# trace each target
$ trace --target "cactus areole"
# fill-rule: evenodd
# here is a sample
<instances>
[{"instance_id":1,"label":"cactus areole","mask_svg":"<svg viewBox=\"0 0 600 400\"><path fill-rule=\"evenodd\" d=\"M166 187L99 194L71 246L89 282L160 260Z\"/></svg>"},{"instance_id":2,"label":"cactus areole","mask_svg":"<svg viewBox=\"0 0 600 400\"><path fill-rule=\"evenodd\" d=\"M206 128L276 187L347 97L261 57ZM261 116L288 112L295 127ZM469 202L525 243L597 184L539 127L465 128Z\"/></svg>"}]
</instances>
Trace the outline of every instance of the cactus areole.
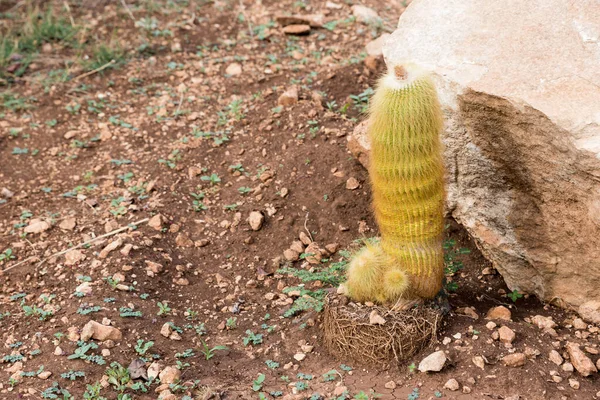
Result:
<instances>
[{"instance_id":1,"label":"cactus areole","mask_svg":"<svg viewBox=\"0 0 600 400\"><path fill-rule=\"evenodd\" d=\"M444 266L443 247L444 170L440 135L443 125L442 114L434 85L426 73L414 65L406 64L393 66L380 80L371 102L368 133L371 144L371 150L369 171L373 195L373 207L382 240L375 244L369 244L355 254L349 265L345 286L349 296L358 301L372 301L380 303L393 303L400 299L433 298L442 288Z\"/></svg>"}]
</instances>

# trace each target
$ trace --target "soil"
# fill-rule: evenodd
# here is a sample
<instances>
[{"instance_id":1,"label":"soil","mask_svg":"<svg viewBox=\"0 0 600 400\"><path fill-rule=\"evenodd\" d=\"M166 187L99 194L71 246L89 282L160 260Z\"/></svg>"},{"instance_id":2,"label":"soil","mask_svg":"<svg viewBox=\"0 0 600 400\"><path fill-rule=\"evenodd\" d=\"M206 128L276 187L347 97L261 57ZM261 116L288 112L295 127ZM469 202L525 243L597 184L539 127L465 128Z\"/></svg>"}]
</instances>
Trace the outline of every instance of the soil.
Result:
<instances>
[{"instance_id":1,"label":"soil","mask_svg":"<svg viewBox=\"0 0 600 400\"><path fill-rule=\"evenodd\" d=\"M0 250L13 252L0 262L0 321L3 348L0 375L0 399L48 398L53 382L79 400L94 382L101 382L101 395L115 400L120 391L105 375L113 361L125 367L142 356L149 367L154 353L161 366L180 366L182 382L161 393L162 398L200 398L245 399L267 398L524 399L599 398L600 384L596 373L586 378L549 361L551 349L568 357L562 346L568 341L579 343L593 362L598 358L598 328L574 329L575 314L543 304L525 294L511 293L462 228L449 218L446 234L449 255L463 248L454 258L460 269L447 277L453 289L447 296L451 308L437 342L405 363L380 369L337 358L322 346L321 313L312 309L285 316L299 295L288 291L302 282L280 268L315 272L346 259L345 250L356 251L362 238L378 236L371 210L368 174L346 149L346 137L363 118L366 103L355 97L372 87L384 70L383 61L365 57L365 44L393 27L403 9L384 2L364 1L384 18L382 25L370 26L354 21L348 1L332 9L323 1L243 1L155 2L157 12L131 3L134 19L155 17L159 28L172 34L143 35L119 2L69 2L74 20L88 28L88 37L120 41L128 58L120 67L87 75L77 62L67 69L65 82L51 81L52 71L66 67L45 61L92 54L84 42L77 52L55 43L31 65L23 76L8 80L2 90L25 100L29 109L12 109L0 103L0 190ZM122 331L122 340L100 342L89 354L103 355L106 364L73 358L83 326L91 320L110 324ZM285 13L324 13L326 21L339 21L325 28L312 28L308 36L285 36L274 16ZM303 233L321 246L338 248L315 265L305 259L289 262L282 255ZM494 320L517 333L512 345L505 345L492 337L498 328L488 329L487 310L500 304L511 310L511 321ZM424 357L438 349L446 350L449 361L440 373L420 373L415 368ZM129 387L122 389L134 399L157 399L159 383L150 384L147 392ZM501 358L516 351L528 355L524 367L505 367ZM278 106L278 97L295 85L299 91L298 101L289 106ZM552 318L558 325L554 330L540 330L530 319L537 314ZM83 258L71 263L58 253L91 241L80 249ZM40 233L24 233L36 218L47 221L51 227ZM181 331L179 340L162 336L161 327L170 322ZM303 289L335 291L335 287L321 281L306 282ZM255 231L247 220L252 212L259 211L265 221ZM262 343L244 344L248 330L262 335ZM154 342L145 355L135 350L139 340ZM226 346L207 361L203 347ZM30 312L33 305L52 313L43 320ZM79 370L86 374L71 381L60 374ZM156 230L144 220L159 215L163 218ZM160 273L148 273L148 260L162 265ZM123 317L123 307L142 312L140 317ZM458 380L459 390L444 388L449 378ZM240 75L227 73L234 62L242 66ZM487 360L483 370L472 362L477 355ZM41 366L53 374L45 380L37 376ZM354 177L361 185L352 191L345 186ZM262 373L266 378L253 389L253 383ZM159 316L160 303L171 308ZM105 249L111 242L119 245L111 251ZM322 376L336 369L330 381ZM79 286L89 280L90 291Z\"/></svg>"}]
</instances>

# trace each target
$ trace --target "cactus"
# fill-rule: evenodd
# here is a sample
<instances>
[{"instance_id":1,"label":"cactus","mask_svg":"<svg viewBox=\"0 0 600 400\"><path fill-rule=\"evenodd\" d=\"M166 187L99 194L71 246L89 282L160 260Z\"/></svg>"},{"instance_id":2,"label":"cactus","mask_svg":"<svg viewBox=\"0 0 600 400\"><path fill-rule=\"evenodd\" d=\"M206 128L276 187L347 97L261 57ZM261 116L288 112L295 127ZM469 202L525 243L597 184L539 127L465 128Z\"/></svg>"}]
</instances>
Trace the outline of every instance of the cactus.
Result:
<instances>
[{"instance_id":1,"label":"cactus","mask_svg":"<svg viewBox=\"0 0 600 400\"><path fill-rule=\"evenodd\" d=\"M348 269L346 286L349 296L359 301L393 302L401 298L433 298L442 288L444 262L442 245L444 190L444 172L441 141L439 137L443 124L442 115L435 88L429 77L412 64L390 69L386 75L380 79L377 89L371 101L370 122L368 133L372 146L369 171L373 195L373 209L381 234L381 242L376 245L368 245L354 256Z\"/></svg>"}]
</instances>

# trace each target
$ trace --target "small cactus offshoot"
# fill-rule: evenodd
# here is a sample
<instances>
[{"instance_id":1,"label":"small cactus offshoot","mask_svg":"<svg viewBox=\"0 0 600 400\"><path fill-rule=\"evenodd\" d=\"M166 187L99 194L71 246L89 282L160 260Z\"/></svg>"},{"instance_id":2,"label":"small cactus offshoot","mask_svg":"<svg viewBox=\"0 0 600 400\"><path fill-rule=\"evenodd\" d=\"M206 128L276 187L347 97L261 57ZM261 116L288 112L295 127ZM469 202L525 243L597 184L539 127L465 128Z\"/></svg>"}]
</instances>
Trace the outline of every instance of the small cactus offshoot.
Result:
<instances>
[{"instance_id":1,"label":"small cactus offshoot","mask_svg":"<svg viewBox=\"0 0 600 400\"><path fill-rule=\"evenodd\" d=\"M442 114L434 85L427 75L414 65L398 65L381 78L371 102L369 132L371 148L369 172L373 195L373 209L381 234L381 241L376 244L369 244L355 254L348 269L346 287L349 296L358 301L372 301L380 303L395 302L400 299L433 298L442 288L444 264L442 242L444 197L444 170L440 135L443 125Z\"/></svg>"}]
</instances>

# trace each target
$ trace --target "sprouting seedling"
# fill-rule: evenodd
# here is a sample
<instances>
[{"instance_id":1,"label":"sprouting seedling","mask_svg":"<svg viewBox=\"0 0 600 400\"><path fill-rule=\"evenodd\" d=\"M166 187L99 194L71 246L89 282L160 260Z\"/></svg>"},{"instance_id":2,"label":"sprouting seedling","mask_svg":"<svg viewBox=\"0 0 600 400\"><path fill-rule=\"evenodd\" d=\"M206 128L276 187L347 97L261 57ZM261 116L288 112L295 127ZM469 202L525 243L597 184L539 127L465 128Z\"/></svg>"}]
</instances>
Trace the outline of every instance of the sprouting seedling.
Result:
<instances>
[{"instance_id":1,"label":"sprouting seedling","mask_svg":"<svg viewBox=\"0 0 600 400\"><path fill-rule=\"evenodd\" d=\"M203 339L201 342L203 346L202 352L205 356L205 360L209 360L214 356L216 351L219 351L228 350L228 347L222 345L218 345L211 348L210 349L208 345Z\"/></svg>"}]
</instances>

